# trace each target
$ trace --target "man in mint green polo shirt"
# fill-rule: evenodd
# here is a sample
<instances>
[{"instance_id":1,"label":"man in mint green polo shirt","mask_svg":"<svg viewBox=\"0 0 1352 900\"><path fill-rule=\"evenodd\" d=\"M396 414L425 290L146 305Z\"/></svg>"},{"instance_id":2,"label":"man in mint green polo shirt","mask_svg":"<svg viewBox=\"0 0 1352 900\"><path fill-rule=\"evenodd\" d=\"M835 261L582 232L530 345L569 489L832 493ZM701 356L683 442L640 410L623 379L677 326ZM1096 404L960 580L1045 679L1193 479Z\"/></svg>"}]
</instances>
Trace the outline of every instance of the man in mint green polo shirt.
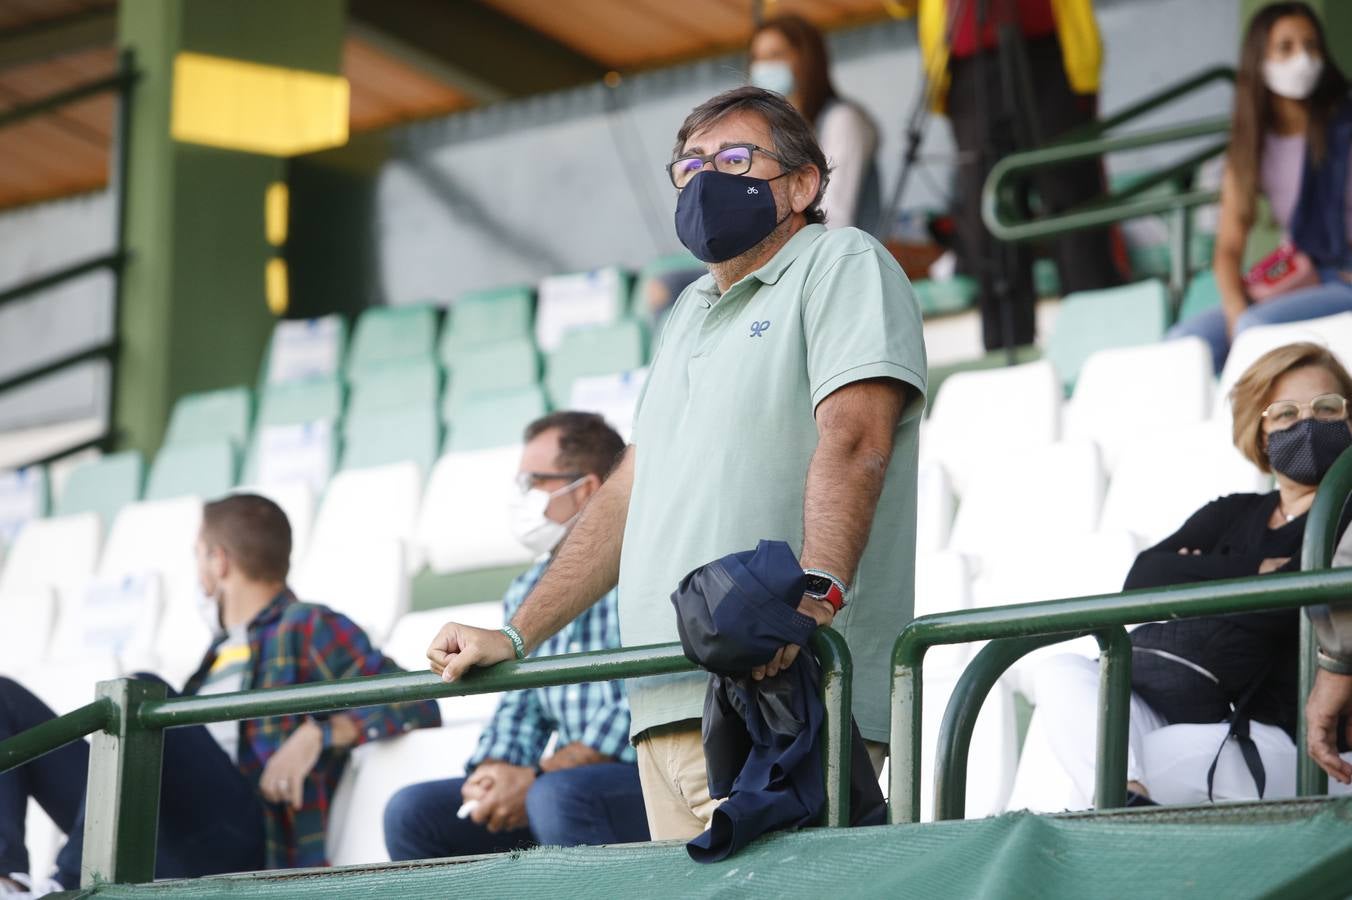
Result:
<instances>
[{"instance_id":1,"label":"man in mint green polo shirt","mask_svg":"<svg viewBox=\"0 0 1352 900\"><path fill-rule=\"evenodd\" d=\"M830 174L811 128L781 96L746 86L722 94L694 109L679 131L669 174L679 196L675 223L683 243L709 266L709 273L682 292L663 330L636 418L633 444L574 527L549 571L501 634L448 622L428 649L433 668L450 681L474 665L489 665L527 653L619 583L621 638L626 647L674 641L678 635L670 595L686 572L728 553L754 548L759 539L787 540L813 578L799 610L845 634L854 660L854 713L877 767L887 750L891 646L912 615L918 427L927 384L921 319L910 283L878 241L854 228L826 230L819 204ZM702 673L630 680L627 687L652 838L690 838L704 830L717 803L709 797L699 726L706 680ZM787 647L755 677L772 677L792 663L798 648Z\"/></svg>"}]
</instances>

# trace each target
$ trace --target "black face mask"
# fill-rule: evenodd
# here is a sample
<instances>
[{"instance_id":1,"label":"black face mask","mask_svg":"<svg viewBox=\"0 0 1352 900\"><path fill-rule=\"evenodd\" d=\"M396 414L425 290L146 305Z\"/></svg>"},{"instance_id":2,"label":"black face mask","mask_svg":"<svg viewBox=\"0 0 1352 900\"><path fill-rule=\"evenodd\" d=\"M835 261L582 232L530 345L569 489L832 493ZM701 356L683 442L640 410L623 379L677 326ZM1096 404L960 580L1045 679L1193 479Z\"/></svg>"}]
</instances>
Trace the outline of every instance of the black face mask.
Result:
<instances>
[{"instance_id":1,"label":"black face mask","mask_svg":"<svg viewBox=\"0 0 1352 900\"><path fill-rule=\"evenodd\" d=\"M706 170L697 174L680 193L675 214L676 231L681 242L699 259L707 263L723 262L744 253L766 238L784 219L776 219L777 210L770 183L786 173L769 180Z\"/></svg>"},{"instance_id":2,"label":"black face mask","mask_svg":"<svg viewBox=\"0 0 1352 900\"><path fill-rule=\"evenodd\" d=\"M1352 434L1346 421L1322 421L1307 417L1286 429L1268 435L1268 457L1273 470L1301 484L1317 486L1342 452L1352 445Z\"/></svg>"}]
</instances>

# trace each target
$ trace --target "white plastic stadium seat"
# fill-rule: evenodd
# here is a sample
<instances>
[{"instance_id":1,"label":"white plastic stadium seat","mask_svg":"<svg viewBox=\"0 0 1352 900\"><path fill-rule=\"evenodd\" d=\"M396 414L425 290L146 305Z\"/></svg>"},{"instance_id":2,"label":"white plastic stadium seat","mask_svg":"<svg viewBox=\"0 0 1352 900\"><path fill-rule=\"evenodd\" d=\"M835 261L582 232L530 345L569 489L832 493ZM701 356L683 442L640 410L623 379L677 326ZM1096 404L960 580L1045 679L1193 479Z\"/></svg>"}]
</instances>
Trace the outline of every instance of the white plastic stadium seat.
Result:
<instances>
[{"instance_id":1,"label":"white plastic stadium seat","mask_svg":"<svg viewBox=\"0 0 1352 900\"><path fill-rule=\"evenodd\" d=\"M6 554L5 566L0 575L0 591L21 590L44 587L70 587L81 583L93 574L98 558L103 528L98 512L86 512L71 515L30 521L20 531Z\"/></svg>"},{"instance_id":2,"label":"white plastic stadium seat","mask_svg":"<svg viewBox=\"0 0 1352 900\"><path fill-rule=\"evenodd\" d=\"M376 647L385 640L397 619L409 609L411 582L405 559L405 543L387 535L365 539L352 536L350 540L314 544L303 565L290 582L299 599L325 605L350 618L365 631Z\"/></svg>"},{"instance_id":3,"label":"white plastic stadium seat","mask_svg":"<svg viewBox=\"0 0 1352 900\"><path fill-rule=\"evenodd\" d=\"M481 628L496 629L502 626L502 607L499 602L460 605L408 613L399 619L381 648L385 655L401 667L410 671L425 671L430 666L425 652L441 626L450 621ZM498 703L499 694L494 693L442 699L438 700L443 722L449 725L458 722L481 722L491 717Z\"/></svg>"},{"instance_id":4,"label":"white plastic stadium seat","mask_svg":"<svg viewBox=\"0 0 1352 900\"><path fill-rule=\"evenodd\" d=\"M0 547L10 544L25 524L42 516L46 507L47 481L45 470L39 466L30 466L18 469L0 470Z\"/></svg>"},{"instance_id":5,"label":"white plastic stadium seat","mask_svg":"<svg viewBox=\"0 0 1352 900\"><path fill-rule=\"evenodd\" d=\"M573 381L570 397L569 409L599 413L627 442L631 438L637 402L647 378L649 370L644 368L610 375L586 376L580 377Z\"/></svg>"},{"instance_id":6,"label":"white plastic stadium seat","mask_svg":"<svg viewBox=\"0 0 1352 900\"><path fill-rule=\"evenodd\" d=\"M385 861L389 859L385 846L383 823L384 810L390 798L402 787L425 781L463 776L465 763L476 747L484 723L476 722L412 731L400 737L366 743L354 749L334 796L327 835L327 854L333 865L352 865ZM447 808L444 815L455 816L456 810Z\"/></svg>"},{"instance_id":7,"label":"white plastic stadium seat","mask_svg":"<svg viewBox=\"0 0 1352 900\"><path fill-rule=\"evenodd\" d=\"M920 450L926 459L940 461L951 476L957 494L962 498L975 473L1008 453L1012 445L1027 447L1053 443L1060 435L1062 386L1050 362L1040 361L998 369L954 373L944 381L938 392Z\"/></svg>"},{"instance_id":8,"label":"white plastic stadium seat","mask_svg":"<svg viewBox=\"0 0 1352 900\"><path fill-rule=\"evenodd\" d=\"M422 567L423 556L413 540L423 489L422 473L415 462L401 462L388 465L342 471L333 477L321 501L310 539L309 555L322 554L332 561L335 547L353 548L366 541L393 539L406 544L405 559L410 573Z\"/></svg>"},{"instance_id":9,"label":"white plastic stadium seat","mask_svg":"<svg viewBox=\"0 0 1352 900\"><path fill-rule=\"evenodd\" d=\"M1094 532L1099 519L1106 481L1097 449L1090 441L1064 442L1014 451L1005 445L1002 454L991 459L973 478L959 505L948 548L982 559L1015 553L1038 554L1047 553L1059 558L1058 541Z\"/></svg>"},{"instance_id":10,"label":"white plastic stadium seat","mask_svg":"<svg viewBox=\"0 0 1352 900\"><path fill-rule=\"evenodd\" d=\"M1263 492L1270 489L1270 480L1232 446L1228 419L1223 422L1216 421L1150 433L1124 449L1105 498L1102 522L1103 530L1128 530L1138 537L1143 547L1153 545L1178 529L1202 505L1221 496L1239 492Z\"/></svg>"},{"instance_id":11,"label":"white plastic stadium seat","mask_svg":"<svg viewBox=\"0 0 1352 900\"><path fill-rule=\"evenodd\" d=\"M956 503L951 479L942 464L931 458L920 464L917 475L917 513L916 552L937 551L947 546L950 536Z\"/></svg>"},{"instance_id":12,"label":"white plastic stadium seat","mask_svg":"<svg viewBox=\"0 0 1352 900\"><path fill-rule=\"evenodd\" d=\"M625 293L625 278L618 268L610 267L591 271L547 277L539 283L535 323L536 344L542 352L549 353L558 347L567 331L582 327L611 324L622 316Z\"/></svg>"},{"instance_id":13,"label":"white plastic stadium seat","mask_svg":"<svg viewBox=\"0 0 1352 900\"><path fill-rule=\"evenodd\" d=\"M4 635L5 649L0 655L0 675L14 676L24 669L42 663L47 658L58 613L57 595L55 589L48 587L36 587L25 589L0 589L0 635Z\"/></svg>"},{"instance_id":14,"label":"white plastic stadium seat","mask_svg":"<svg viewBox=\"0 0 1352 900\"><path fill-rule=\"evenodd\" d=\"M1191 337L1143 346L1103 350L1090 355L1082 367L1074 391L1064 410L1064 426L1066 439L1089 439L1098 443L1110 474L1115 468L1123 446L1142 434L1203 421L1210 415L1213 383L1211 352L1204 341Z\"/></svg>"},{"instance_id":15,"label":"white plastic stadium seat","mask_svg":"<svg viewBox=\"0 0 1352 900\"><path fill-rule=\"evenodd\" d=\"M508 506L517 491L515 480L522 448L519 444L484 450L445 454L436 464L429 481L416 533L416 541L425 552L430 568L439 573L467 571L517 564L524 566L532 561L532 554L513 537L510 528Z\"/></svg>"},{"instance_id":16,"label":"white plastic stadium seat","mask_svg":"<svg viewBox=\"0 0 1352 900\"><path fill-rule=\"evenodd\" d=\"M332 376L338 372L344 335L343 321L338 314L306 320L283 320L276 324L271 342L267 376L269 383L278 383L316 377Z\"/></svg>"},{"instance_id":17,"label":"white plastic stadium seat","mask_svg":"<svg viewBox=\"0 0 1352 900\"><path fill-rule=\"evenodd\" d=\"M1239 378L1260 356L1273 349L1294 342L1309 341L1329 348L1345 367L1352 366L1352 313L1341 313L1333 316L1279 325L1253 327L1242 332L1234 340L1221 375L1215 406L1215 416L1229 420L1229 392Z\"/></svg>"},{"instance_id":18,"label":"white plastic stadium seat","mask_svg":"<svg viewBox=\"0 0 1352 900\"><path fill-rule=\"evenodd\" d=\"M127 505L118 514L109 533L97 572L99 579L113 580L150 573L159 573L163 592L163 614L156 646L158 661L155 671L172 684L179 685L195 670L211 640L210 630L200 615L201 588L198 580L195 548L200 529L202 502L199 498L186 497L169 500L140 502Z\"/></svg>"},{"instance_id":19,"label":"white plastic stadium seat","mask_svg":"<svg viewBox=\"0 0 1352 900\"><path fill-rule=\"evenodd\" d=\"M252 482L264 485L303 483L316 493L321 492L335 469L337 440L333 423L323 419L301 424L266 425L258 429L252 451L253 457L246 467L246 477Z\"/></svg>"},{"instance_id":20,"label":"white plastic stadium seat","mask_svg":"<svg viewBox=\"0 0 1352 900\"><path fill-rule=\"evenodd\" d=\"M155 649L164 600L159 574L152 572L113 579L94 579L81 590L66 592L61 599L61 607L50 657L53 661L62 662L73 659L109 658L116 661L117 668L124 674L154 669L157 664Z\"/></svg>"}]
</instances>

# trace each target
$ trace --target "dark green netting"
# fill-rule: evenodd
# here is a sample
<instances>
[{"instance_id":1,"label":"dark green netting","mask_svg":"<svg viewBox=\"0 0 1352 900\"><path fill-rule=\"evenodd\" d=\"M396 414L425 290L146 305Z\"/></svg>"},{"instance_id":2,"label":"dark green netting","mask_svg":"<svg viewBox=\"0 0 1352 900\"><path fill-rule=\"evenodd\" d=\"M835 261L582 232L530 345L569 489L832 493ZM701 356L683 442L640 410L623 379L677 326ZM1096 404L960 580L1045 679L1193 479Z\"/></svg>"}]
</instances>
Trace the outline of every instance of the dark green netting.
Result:
<instances>
[{"instance_id":1,"label":"dark green netting","mask_svg":"<svg viewBox=\"0 0 1352 900\"><path fill-rule=\"evenodd\" d=\"M458 862L379 866L284 875L236 876L139 886L104 886L93 893L102 898L314 897L427 898L464 897L563 898L654 897L961 897L965 898L1204 897L1336 897L1352 893L1352 800L1223 806L1196 810L1057 817L1019 813L981 820L833 831L814 830L765 838L724 864L692 864L679 842L603 848L543 849Z\"/></svg>"}]
</instances>

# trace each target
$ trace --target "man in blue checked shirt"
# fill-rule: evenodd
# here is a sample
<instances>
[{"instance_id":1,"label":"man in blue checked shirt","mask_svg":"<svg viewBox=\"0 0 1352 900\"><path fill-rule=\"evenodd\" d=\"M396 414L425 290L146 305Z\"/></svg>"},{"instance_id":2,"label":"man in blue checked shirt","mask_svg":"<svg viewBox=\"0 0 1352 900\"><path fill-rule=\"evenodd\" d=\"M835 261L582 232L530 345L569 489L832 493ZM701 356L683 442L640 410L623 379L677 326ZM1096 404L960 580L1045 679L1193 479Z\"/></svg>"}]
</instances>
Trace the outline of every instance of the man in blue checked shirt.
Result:
<instances>
[{"instance_id":1,"label":"man in blue checked shirt","mask_svg":"<svg viewBox=\"0 0 1352 900\"><path fill-rule=\"evenodd\" d=\"M467 766L467 777L414 784L396 793L384 810L386 845L393 860L434 858L502 851L543 844L563 846L647 841L649 837L634 750L629 741L630 715L621 680L506 692ZM518 479L521 494L511 513L517 538L541 557L510 585L503 599L505 621L509 621L551 562L554 551L589 498L598 490L624 448L623 440L598 414L558 411L528 425ZM531 655L544 656L620 647L615 590L543 644ZM545 745L557 731L556 752L544 757Z\"/></svg>"}]
</instances>

